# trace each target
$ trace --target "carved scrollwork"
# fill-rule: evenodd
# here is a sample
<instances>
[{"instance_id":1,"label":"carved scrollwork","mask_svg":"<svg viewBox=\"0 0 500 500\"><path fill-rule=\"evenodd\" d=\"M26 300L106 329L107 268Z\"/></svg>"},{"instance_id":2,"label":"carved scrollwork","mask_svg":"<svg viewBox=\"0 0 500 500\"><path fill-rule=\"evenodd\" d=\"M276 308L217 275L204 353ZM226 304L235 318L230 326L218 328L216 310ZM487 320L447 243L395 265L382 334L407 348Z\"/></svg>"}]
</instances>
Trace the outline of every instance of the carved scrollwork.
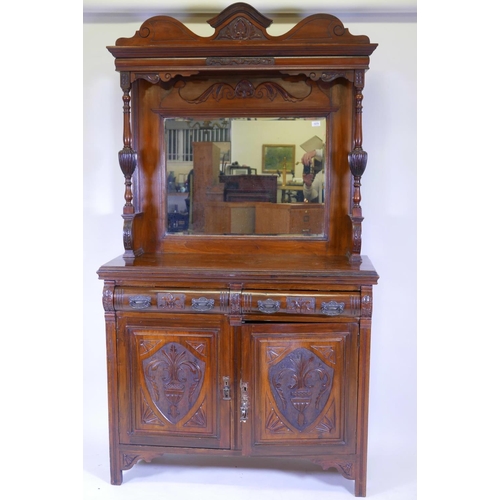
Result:
<instances>
[{"instance_id":1,"label":"carved scrollwork","mask_svg":"<svg viewBox=\"0 0 500 500\"><path fill-rule=\"evenodd\" d=\"M222 29L220 31L216 38L218 40L233 40L237 41L260 40L265 40L266 38L262 30L258 28L248 20L242 17L238 17L232 21L232 22Z\"/></svg>"},{"instance_id":2,"label":"carved scrollwork","mask_svg":"<svg viewBox=\"0 0 500 500\"><path fill-rule=\"evenodd\" d=\"M195 99L184 99L190 104L199 104L205 102L209 99L213 99L218 102L223 99L261 99L266 98L273 102L279 95L284 101L291 102L300 102L308 96L298 97L292 95L281 86L274 82L269 81L261 83L255 87L253 83L248 80L241 80L234 87L228 83L219 82L212 85Z\"/></svg>"},{"instance_id":3,"label":"carved scrollwork","mask_svg":"<svg viewBox=\"0 0 500 500\"><path fill-rule=\"evenodd\" d=\"M128 252L133 252L133 225L134 215L127 215L122 215L124 221L123 226L123 241L124 249Z\"/></svg>"},{"instance_id":4,"label":"carved scrollwork","mask_svg":"<svg viewBox=\"0 0 500 500\"><path fill-rule=\"evenodd\" d=\"M331 82L339 78L345 78L350 80L346 71L313 71L315 72L310 72L308 76L311 80L316 81L320 80L324 82Z\"/></svg>"},{"instance_id":5,"label":"carved scrollwork","mask_svg":"<svg viewBox=\"0 0 500 500\"><path fill-rule=\"evenodd\" d=\"M129 454L123 453L121 457L122 459L122 468L123 470L127 470L131 468L141 457L137 454L131 455L133 454Z\"/></svg>"},{"instance_id":6,"label":"carved scrollwork","mask_svg":"<svg viewBox=\"0 0 500 500\"><path fill-rule=\"evenodd\" d=\"M135 72L134 75L135 79L143 79L151 83L155 84L159 82L160 80L160 75L157 73L139 73Z\"/></svg>"}]
</instances>

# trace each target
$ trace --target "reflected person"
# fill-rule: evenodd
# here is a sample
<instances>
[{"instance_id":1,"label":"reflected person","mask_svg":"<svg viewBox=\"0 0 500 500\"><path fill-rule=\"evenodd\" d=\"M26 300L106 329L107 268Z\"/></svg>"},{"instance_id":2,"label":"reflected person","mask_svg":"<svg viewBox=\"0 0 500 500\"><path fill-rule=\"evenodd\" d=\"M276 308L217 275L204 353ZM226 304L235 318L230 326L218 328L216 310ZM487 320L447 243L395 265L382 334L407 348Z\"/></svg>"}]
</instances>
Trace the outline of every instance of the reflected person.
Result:
<instances>
[{"instance_id":1,"label":"reflected person","mask_svg":"<svg viewBox=\"0 0 500 500\"><path fill-rule=\"evenodd\" d=\"M324 203L324 179L323 156L323 149L317 149L304 154L301 160L304 166L303 180L304 182L303 192L305 201L313 203Z\"/></svg>"}]
</instances>

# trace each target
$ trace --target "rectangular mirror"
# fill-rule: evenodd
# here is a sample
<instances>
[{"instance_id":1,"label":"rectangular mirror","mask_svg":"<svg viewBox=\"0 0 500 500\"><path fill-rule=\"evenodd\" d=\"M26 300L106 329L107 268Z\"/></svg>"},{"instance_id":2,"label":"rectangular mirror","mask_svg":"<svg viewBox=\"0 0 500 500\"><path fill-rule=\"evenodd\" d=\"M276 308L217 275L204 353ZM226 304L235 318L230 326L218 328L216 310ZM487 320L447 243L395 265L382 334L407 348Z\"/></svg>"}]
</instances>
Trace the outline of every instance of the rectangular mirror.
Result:
<instances>
[{"instance_id":1,"label":"rectangular mirror","mask_svg":"<svg viewBox=\"0 0 500 500\"><path fill-rule=\"evenodd\" d=\"M326 181L325 157L326 118L270 117L248 118L204 118L164 118L165 146L167 233L173 235L240 235L274 237L323 237L325 232L324 196Z\"/></svg>"}]
</instances>

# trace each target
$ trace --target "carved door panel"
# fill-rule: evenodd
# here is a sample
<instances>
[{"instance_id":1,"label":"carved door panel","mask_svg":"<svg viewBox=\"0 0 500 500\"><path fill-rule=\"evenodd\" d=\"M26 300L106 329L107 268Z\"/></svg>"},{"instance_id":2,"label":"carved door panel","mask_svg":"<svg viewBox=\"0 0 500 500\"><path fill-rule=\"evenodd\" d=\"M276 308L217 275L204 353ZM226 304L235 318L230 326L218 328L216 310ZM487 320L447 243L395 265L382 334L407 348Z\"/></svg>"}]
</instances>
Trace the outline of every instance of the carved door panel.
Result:
<instances>
[{"instance_id":1,"label":"carved door panel","mask_svg":"<svg viewBox=\"0 0 500 500\"><path fill-rule=\"evenodd\" d=\"M120 442L131 444L148 444L166 446L230 448L231 382L229 360L232 347L225 322L215 318L205 318L201 319L174 318L166 321L146 320L135 321L123 318L120 322L120 332L123 342L120 358L126 361L119 368L120 382L125 389L121 394L120 405Z\"/></svg>"},{"instance_id":2,"label":"carved door panel","mask_svg":"<svg viewBox=\"0 0 500 500\"><path fill-rule=\"evenodd\" d=\"M326 324L266 324L244 325L243 330L243 365L241 385L241 398L242 413L247 414L241 423L242 440L244 453L254 455L279 452L283 454L318 453L318 446L322 454L337 453L355 453L355 441L357 356L357 337L358 325L354 323Z\"/></svg>"}]
</instances>

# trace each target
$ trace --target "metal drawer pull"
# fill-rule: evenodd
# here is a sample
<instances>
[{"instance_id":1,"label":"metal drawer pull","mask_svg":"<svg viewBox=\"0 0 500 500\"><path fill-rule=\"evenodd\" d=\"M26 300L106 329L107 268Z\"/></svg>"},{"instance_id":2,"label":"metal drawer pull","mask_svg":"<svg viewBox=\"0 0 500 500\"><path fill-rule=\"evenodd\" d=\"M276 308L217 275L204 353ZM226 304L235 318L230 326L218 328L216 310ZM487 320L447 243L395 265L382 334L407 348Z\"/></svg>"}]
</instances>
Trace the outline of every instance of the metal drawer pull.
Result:
<instances>
[{"instance_id":1,"label":"metal drawer pull","mask_svg":"<svg viewBox=\"0 0 500 500\"><path fill-rule=\"evenodd\" d=\"M262 312L267 314L271 314L276 312L279 311L280 307L280 303L279 301L275 301L269 298L264 301L258 301L258 310Z\"/></svg>"},{"instance_id":2,"label":"metal drawer pull","mask_svg":"<svg viewBox=\"0 0 500 500\"><path fill-rule=\"evenodd\" d=\"M223 400L231 400L230 389L230 378L227 376L223 376Z\"/></svg>"},{"instance_id":3,"label":"metal drawer pull","mask_svg":"<svg viewBox=\"0 0 500 500\"><path fill-rule=\"evenodd\" d=\"M249 406L248 383L240 381L241 397L240 418L240 422L247 423Z\"/></svg>"},{"instance_id":4,"label":"metal drawer pull","mask_svg":"<svg viewBox=\"0 0 500 500\"><path fill-rule=\"evenodd\" d=\"M214 299L208 299L204 297L202 297L198 299L192 299L192 308L197 311L202 311L200 312L208 311L214 308L215 303Z\"/></svg>"},{"instance_id":5,"label":"metal drawer pull","mask_svg":"<svg viewBox=\"0 0 500 500\"><path fill-rule=\"evenodd\" d=\"M321 307L321 313L331 316L339 315L343 313L345 307L345 303L339 303L333 300L329 302L322 302Z\"/></svg>"},{"instance_id":6,"label":"metal drawer pull","mask_svg":"<svg viewBox=\"0 0 500 500\"><path fill-rule=\"evenodd\" d=\"M151 297L142 295L137 295L139 296L134 296L130 297L129 302L131 307L135 309L145 309L151 306Z\"/></svg>"}]
</instances>

